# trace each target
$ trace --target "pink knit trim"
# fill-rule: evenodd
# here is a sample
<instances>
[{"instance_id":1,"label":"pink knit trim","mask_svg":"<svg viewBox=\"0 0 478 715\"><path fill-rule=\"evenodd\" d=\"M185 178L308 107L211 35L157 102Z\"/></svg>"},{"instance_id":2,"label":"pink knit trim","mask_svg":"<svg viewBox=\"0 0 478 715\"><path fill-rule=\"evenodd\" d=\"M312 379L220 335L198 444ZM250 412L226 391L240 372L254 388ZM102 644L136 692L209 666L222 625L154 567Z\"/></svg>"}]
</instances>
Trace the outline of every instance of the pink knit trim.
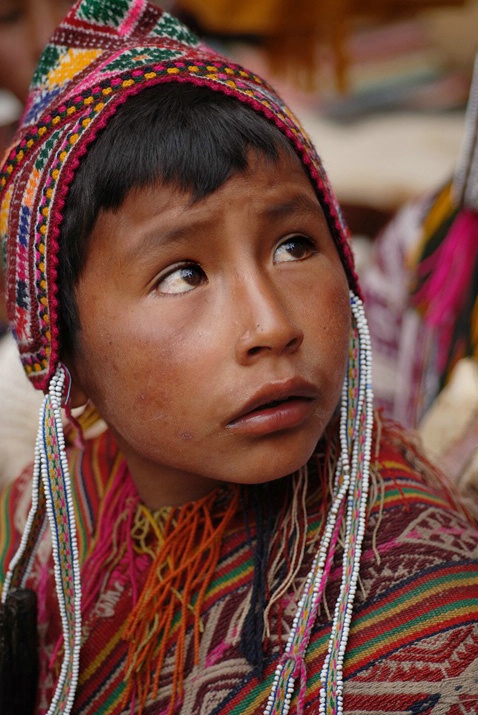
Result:
<instances>
[{"instance_id":1,"label":"pink knit trim","mask_svg":"<svg viewBox=\"0 0 478 715\"><path fill-rule=\"evenodd\" d=\"M118 29L118 34L123 37L129 34L130 30L136 25L138 19L144 10L145 4L145 0L134 0L133 6L131 7L130 11L124 21Z\"/></svg>"}]
</instances>

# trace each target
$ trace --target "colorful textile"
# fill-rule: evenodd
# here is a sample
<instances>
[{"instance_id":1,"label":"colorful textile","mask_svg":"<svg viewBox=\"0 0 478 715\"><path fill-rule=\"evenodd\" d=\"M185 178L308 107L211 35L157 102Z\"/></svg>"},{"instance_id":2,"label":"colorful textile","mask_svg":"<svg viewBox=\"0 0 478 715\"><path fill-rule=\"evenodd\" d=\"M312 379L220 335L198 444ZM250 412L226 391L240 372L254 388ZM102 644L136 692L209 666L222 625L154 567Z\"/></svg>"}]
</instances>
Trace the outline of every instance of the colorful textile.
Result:
<instances>
[{"instance_id":1,"label":"colorful textile","mask_svg":"<svg viewBox=\"0 0 478 715\"><path fill-rule=\"evenodd\" d=\"M85 0L76 3L45 49L32 82L28 105L14 143L1 170L0 237L6 248L9 315L27 374L36 387L45 390L57 366L59 355L56 290L56 266L59 228L64 202L80 158L120 103L145 87L164 82L179 81L208 86L248 104L275 123L295 146L315 185L348 275L351 288L357 292L356 279L345 227L320 160L299 122L263 80L200 44L191 32L174 18L144 0Z\"/></svg>"},{"instance_id":2,"label":"colorful textile","mask_svg":"<svg viewBox=\"0 0 478 715\"><path fill-rule=\"evenodd\" d=\"M377 404L390 416L408 427L416 428L450 377L458 361L467 357L477 358L477 327L478 255L477 250L478 212L465 209L459 210L453 200L452 187L449 183L436 194L405 206L390 223L376 240L371 262L361 276L361 280L374 353L374 390Z\"/></svg>"},{"instance_id":3,"label":"colorful textile","mask_svg":"<svg viewBox=\"0 0 478 715\"><path fill-rule=\"evenodd\" d=\"M417 427L437 396L449 380L454 368L461 359L478 356L478 117L478 60L477 56L466 116L463 149L453 179L430 195L404 207L375 241L371 264L364 270L361 280L372 340L375 370L374 385L377 402L392 417L408 427Z\"/></svg>"},{"instance_id":4,"label":"colorful textile","mask_svg":"<svg viewBox=\"0 0 478 715\"><path fill-rule=\"evenodd\" d=\"M347 715L369 713L475 713L478 701L478 532L448 502L437 476L401 431L386 424L382 429L374 470L375 476L361 563L361 581L356 600L345 664L344 711ZM205 597L201 615L204 630L200 640L199 665L193 666L193 624L188 625L184 693L173 713L184 715L258 715L263 712L277 662L282 652L323 520L323 493L310 478L306 519L307 545L303 562L293 584L277 604L272 615L262 681L240 653L240 626L251 593L253 558L240 509L223 537L219 563ZM74 715L130 713L131 702L124 703L127 648L122 625L127 621L134 599L132 573L139 588L145 579L151 559L146 552L121 550L113 531L106 555L122 551L112 571L106 561L99 599L84 613L80 679L73 711ZM82 562L92 543L105 491L120 471L127 482L131 479L108 431L88 444L86 450L70 449ZM319 681L331 625L330 620L341 578L341 567L336 558L331 571L325 598L306 656L307 684L303 713L312 715L318 711ZM61 659L56 649L60 633L51 565L45 569L49 556L48 537L41 544L29 581L42 595L41 632L44 670L48 669L50 656L58 666ZM22 530L28 498L29 475L25 474L2 499L0 526L0 562L8 561ZM157 700L147 702L146 715L167 714L174 674L175 632L173 628L168 647ZM54 685L51 677L43 679L37 713L44 713ZM135 510L140 505L131 484L127 487ZM253 520L249 520L253 545L256 537ZM320 466L316 471L312 457L311 473L324 473ZM293 697L291 712L296 713L297 697Z\"/></svg>"}]
</instances>

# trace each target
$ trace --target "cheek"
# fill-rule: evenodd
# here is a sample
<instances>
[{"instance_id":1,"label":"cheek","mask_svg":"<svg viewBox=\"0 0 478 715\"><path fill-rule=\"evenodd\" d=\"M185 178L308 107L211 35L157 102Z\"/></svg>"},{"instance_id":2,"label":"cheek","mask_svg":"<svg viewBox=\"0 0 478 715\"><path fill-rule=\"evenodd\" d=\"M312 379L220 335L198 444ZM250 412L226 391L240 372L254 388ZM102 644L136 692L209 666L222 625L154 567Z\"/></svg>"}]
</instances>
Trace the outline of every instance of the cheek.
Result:
<instances>
[{"instance_id":1,"label":"cheek","mask_svg":"<svg viewBox=\"0 0 478 715\"><path fill-rule=\"evenodd\" d=\"M330 337L327 341L327 346L333 357L337 359L341 365L346 361L348 350L351 320L351 313L348 287L339 287L333 292L325 313L325 322L324 329Z\"/></svg>"},{"instance_id":2,"label":"cheek","mask_svg":"<svg viewBox=\"0 0 478 715\"><path fill-rule=\"evenodd\" d=\"M351 313L348 286L342 273L337 272L331 275L332 280L322 282L321 287L317 287L315 310L310 318L310 324L314 337L315 349L321 356L322 367L327 373L327 382L333 392L339 392L345 375L349 348Z\"/></svg>"},{"instance_id":3,"label":"cheek","mask_svg":"<svg viewBox=\"0 0 478 715\"><path fill-rule=\"evenodd\" d=\"M101 320L94 320L95 329L88 333L85 329L80 339L81 353L79 370L84 389L106 421L113 425L119 425L125 420L134 423L142 419L162 422L170 420L170 405L174 403L180 415L188 396L201 384L199 361L204 371L204 357L196 345L192 345L189 331L171 321L142 320L141 316L126 316L120 321L104 313ZM201 353L201 362L197 357Z\"/></svg>"}]
</instances>

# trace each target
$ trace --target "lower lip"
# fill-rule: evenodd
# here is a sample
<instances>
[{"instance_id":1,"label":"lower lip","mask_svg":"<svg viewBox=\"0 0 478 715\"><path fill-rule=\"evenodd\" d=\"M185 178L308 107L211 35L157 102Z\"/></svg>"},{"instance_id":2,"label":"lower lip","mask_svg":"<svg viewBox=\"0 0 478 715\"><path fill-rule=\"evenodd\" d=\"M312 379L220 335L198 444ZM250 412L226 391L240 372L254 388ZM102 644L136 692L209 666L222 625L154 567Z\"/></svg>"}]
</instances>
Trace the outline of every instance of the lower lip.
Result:
<instances>
[{"instance_id":1,"label":"lower lip","mask_svg":"<svg viewBox=\"0 0 478 715\"><path fill-rule=\"evenodd\" d=\"M228 429L237 433L253 436L259 436L294 428L303 423L314 412L315 404L313 400L297 398L298 399L292 399L275 406L253 411L228 424Z\"/></svg>"}]
</instances>

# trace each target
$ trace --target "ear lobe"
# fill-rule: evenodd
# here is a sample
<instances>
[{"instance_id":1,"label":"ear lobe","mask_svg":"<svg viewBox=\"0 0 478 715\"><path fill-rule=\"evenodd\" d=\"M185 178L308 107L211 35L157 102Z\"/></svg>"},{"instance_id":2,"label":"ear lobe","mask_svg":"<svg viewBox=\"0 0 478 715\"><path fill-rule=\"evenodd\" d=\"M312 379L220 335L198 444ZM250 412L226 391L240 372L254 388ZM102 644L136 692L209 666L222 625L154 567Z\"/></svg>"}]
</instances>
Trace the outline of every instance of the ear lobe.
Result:
<instances>
[{"instance_id":1,"label":"ear lobe","mask_svg":"<svg viewBox=\"0 0 478 715\"><path fill-rule=\"evenodd\" d=\"M70 374L71 380L69 400L70 409L72 409L84 406L88 401L88 397L82 386L76 370L74 366L74 361L68 356L64 356L62 361Z\"/></svg>"},{"instance_id":2,"label":"ear lobe","mask_svg":"<svg viewBox=\"0 0 478 715\"><path fill-rule=\"evenodd\" d=\"M88 398L86 394L78 384L72 377L72 382L70 390L70 405L72 409L84 406L88 402Z\"/></svg>"}]
</instances>

